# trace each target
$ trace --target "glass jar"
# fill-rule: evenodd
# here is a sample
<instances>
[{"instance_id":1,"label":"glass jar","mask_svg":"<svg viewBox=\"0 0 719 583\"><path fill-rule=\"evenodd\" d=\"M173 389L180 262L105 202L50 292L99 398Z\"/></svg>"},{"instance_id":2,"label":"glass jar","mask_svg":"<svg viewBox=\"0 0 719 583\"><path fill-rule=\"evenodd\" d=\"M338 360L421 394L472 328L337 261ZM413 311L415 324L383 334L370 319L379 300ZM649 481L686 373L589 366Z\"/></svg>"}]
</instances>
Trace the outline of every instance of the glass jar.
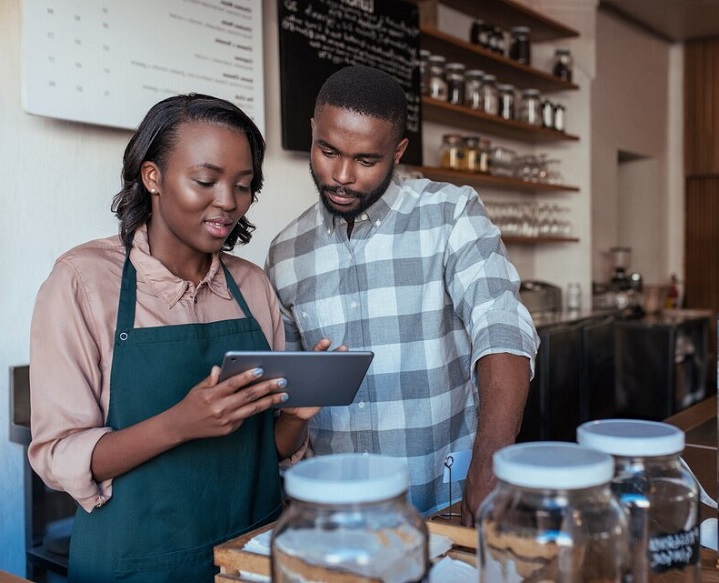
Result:
<instances>
[{"instance_id":1,"label":"glass jar","mask_svg":"<svg viewBox=\"0 0 719 583\"><path fill-rule=\"evenodd\" d=\"M566 442L529 442L512 445L499 450L493 457L494 473L498 481L496 487L480 505L477 515L479 541L477 553L480 583L514 583L522 581L544 581L580 583L621 582L626 563L627 520L623 510L610 490L614 464L610 455Z\"/></svg>"},{"instance_id":2,"label":"glass jar","mask_svg":"<svg viewBox=\"0 0 719 583\"><path fill-rule=\"evenodd\" d=\"M489 49L498 54L505 55L505 44L504 31L500 28L496 26L492 28L490 35L490 44Z\"/></svg>"},{"instance_id":3,"label":"glass jar","mask_svg":"<svg viewBox=\"0 0 719 583\"><path fill-rule=\"evenodd\" d=\"M458 170L462 169L465 165L465 145L462 136L458 134L444 134L440 149L440 167L449 169Z\"/></svg>"},{"instance_id":4,"label":"glass jar","mask_svg":"<svg viewBox=\"0 0 719 583\"><path fill-rule=\"evenodd\" d=\"M490 37L493 27L481 20L475 20L470 29L470 39L471 43L478 45L484 48L489 48L490 42Z\"/></svg>"},{"instance_id":5,"label":"glass jar","mask_svg":"<svg viewBox=\"0 0 719 583\"><path fill-rule=\"evenodd\" d=\"M429 85L430 75L429 58L431 55L430 51L422 48L419 52L419 66L420 88L420 92L423 96L429 94Z\"/></svg>"},{"instance_id":6,"label":"glass jar","mask_svg":"<svg viewBox=\"0 0 719 583\"><path fill-rule=\"evenodd\" d=\"M429 67L429 95L433 98L439 100L446 101L448 92L447 83L445 79L445 66L446 60L444 56L432 54L428 59Z\"/></svg>"},{"instance_id":7,"label":"glass jar","mask_svg":"<svg viewBox=\"0 0 719 583\"><path fill-rule=\"evenodd\" d=\"M447 102L457 105L464 105L465 95L465 65L453 62L445 65L445 77L447 84Z\"/></svg>"},{"instance_id":8,"label":"glass jar","mask_svg":"<svg viewBox=\"0 0 719 583\"><path fill-rule=\"evenodd\" d=\"M558 78L568 82L572 82L573 59L569 50L565 48L556 48L555 53L553 71L553 75Z\"/></svg>"},{"instance_id":9,"label":"glass jar","mask_svg":"<svg viewBox=\"0 0 719 583\"><path fill-rule=\"evenodd\" d=\"M475 69L465 71L465 106L479 110L483 109L482 104L482 95L481 91L484 78L484 71Z\"/></svg>"},{"instance_id":10,"label":"glass jar","mask_svg":"<svg viewBox=\"0 0 719 583\"><path fill-rule=\"evenodd\" d=\"M653 582L667 581L700 582L700 548L699 489L695 478L683 465L680 458L685 443L684 433L674 426L661 422L627 419L608 419L586 423L578 427L577 436L579 443L614 456L615 470L612 489L628 513L632 569L632 581Z\"/></svg>"},{"instance_id":11,"label":"glass jar","mask_svg":"<svg viewBox=\"0 0 719 583\"><path fill-rule=\"evenodd\" d=\"M554 129L554 105L551 101L544 99L546 100L542 100L541 105L542 127L550 129Z\"/></svg>"},{"instance_id":12,"label":"glass jar","mask_svg":"<svg viewBox=\"0 0 719 583\"><path fill-rule=\"evenodd\" d=\"M464 138L465 152L464 163L461 169L470 172L479 172L481 159L480 140L479 136L465 136Z\"/></svg>"},{"instance_id":13,"label":"glass jar","mask_svg":"<svg viewBox=\"0 0 719 583\"><path fill-rule=\"evenodd\" d=\"M536 89L525 89L522 93L520 112L520 120L528 124L536 126L542 126L541 101L539 91Z\"/></svg>"},{"instance_id":14,"label":"glass jar","mask_svg":"<svg viewBox=\"0 0 719 583\"><path fill-rule=\"evenodd\" d=\"M478 170L479 173L490 174L491 143L489 139L481 139L479 147L480 149L480 154Z\"/></svg>"},{"instance_id":15,"label":"glass jar","mask_svg":"<svg viewBox=\"0 0 719 583\"><path fill-rule=\"evenodd\" d=\"M507 84L501 84L497 86L499 103L499 114L503 119L511 120L515 118L515 89L513 85Z\"/></svg>"},{"instance_id":16,"label":"glass jar","mask_svg":"<svg viewBox=\"0 0 719 583\"><path fill-rule=\"evenodd\" d=\"M405 462L399 459L376 455L338 454L317 457L300 462L286 472L284 484L290 503L274 527L271 542L271 561L272 581L276 583L293 583L305 581L369 580L387 583L408 583L422 581L429 569L427 527L407 498L409 475Z\"/></svg>"},{"instance_id":17,"label":"glass jar","mask_svg":"<svg viewBox=\"0 0 719 583\"><path fill-rule=\"evenodd\" d=\"M530 28L525 26L518 26L512 28L510 32L511 37L509 53L510 58L518 62L526 65L530 65L531 57L530 38Z\"/></svg>"},{"instance_id":18,"label":"glass jar","mask_svg":"<svg viewBox=\"0 0 719 583\"><path fill-rule=\"evenodd\" d=\"M555 104L553 114L553 125L554 129L561 132L565 132L565 107L560 104Z\"/></svg>"},{"instance_id":19,"label":"glass jar","mask_svg":"<svg viewBox=\"0 0 719 583\"><path fill-rule=\"evenodd\" d=\"M499 112L499 101L498 92L496 84L496 77L493 75L485 75L481 90L482 100L482 105L481 109L488 114L497 115Z\"/></svg>"}]
</instances>

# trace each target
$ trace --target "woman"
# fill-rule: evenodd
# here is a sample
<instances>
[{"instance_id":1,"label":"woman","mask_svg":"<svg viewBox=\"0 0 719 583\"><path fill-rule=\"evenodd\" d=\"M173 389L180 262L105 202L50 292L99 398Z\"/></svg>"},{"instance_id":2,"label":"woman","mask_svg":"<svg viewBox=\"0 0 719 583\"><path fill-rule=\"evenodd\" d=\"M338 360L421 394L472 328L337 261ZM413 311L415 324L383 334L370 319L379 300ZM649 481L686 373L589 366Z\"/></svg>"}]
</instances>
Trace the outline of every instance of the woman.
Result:
<instances>
[{"instance_id":1,"label":"woman","mask_svg":"<svg viewBox=\"0 0 719 583\"><path fill-rule=\"evenodd\" d=\"M95 583L119 580L130 582L210 582L214 580L213 546L276 518L280 509L278 461L292 456L304 442L307 421L317 409L284 409L276 418L270 407L286 399L284 379L261 380L262 370L248 371L219 383L219 365L226 350L284 350L284 334L276 298L263 272L257 266L227 253L239 241L247 244L254 228L245 216L262 185L263 137L249 118L231 102L195 94L168 98L151 108L125 149L121 189L112 204L120 223L120 235L83 244L61 256L38 294L31 331L32 441L28 452L32 466L50 487L67 491L80 503L71 538L69 581Z\"/></svg>"}]
</instances>

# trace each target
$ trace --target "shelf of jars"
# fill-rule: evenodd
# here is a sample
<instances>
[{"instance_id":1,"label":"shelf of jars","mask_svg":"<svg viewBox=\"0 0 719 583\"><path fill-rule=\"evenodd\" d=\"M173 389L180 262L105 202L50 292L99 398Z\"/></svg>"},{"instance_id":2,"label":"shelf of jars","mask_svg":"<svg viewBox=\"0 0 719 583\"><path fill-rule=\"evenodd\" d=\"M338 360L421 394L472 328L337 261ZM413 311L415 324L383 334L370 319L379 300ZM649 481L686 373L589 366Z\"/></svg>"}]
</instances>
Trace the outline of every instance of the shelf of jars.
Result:
<instances>
[{"instance_id":1,"label":"shelf of jars","mask_svg":"<svg viewBox=\"0 0 719 583\"><path fill-rule=\"evenodd\" d=\"M484 20L506 29L519 25L528 26L531 30L532 40L536 42L548 41L579 36L578 31L535 11L523 4L513 0L439 0L439 3L475 18Z\"/></svg>"},{"instance_id":2,"label":"shelf of jars","mask_svg":"<svg viewBox=\"0 0 719 583\"><path fill-rule=\"evenodd\" d=\"M506 236L502 235L502 240L505 244L528 245L568 243L574 243L579 242L579 238L573 237L547 236L528 237L526 236Z\"/></svg>"},{"instance_id":3,"label":"shelf of jars","mask_svg":"<svg viewBox=\"0 0 719 583\"><path fill-rule=\"evenodd\" d=\"M560 141L578 141L580 137L565 132L533 125L521 121L510 119L505 119L498 115L490 114L461 105L456 105L426 96L422 96L422 114L423 120L436 122L520 141L532 143L544 143Z\"/></svg>"},{"instance_id":4,"label":"shelf of jars","mask_svg":"<svg viewBox=\"0 0 719 583\"><path fill-rule=\"evenodd\" d=\"M422 26L420 40L422 48L428 50L433 54L438 54L444 56L448 62L459 62L464 64L469 68L481 69L484 73L494 75L503 83L509 83L520 89L534 88L542 92L554 92L579 89L578 85L561 79L547 72L523 64L510 58L440 31L430 27Z\"/></svg>"},{"instance_id":5,"label":"shelf of jars","mask_svg":"<svg viewBox=\"0 0 719 583\"><path fill-rule=\"evenodd\" d=\"M481 173L459 171L439 167L419 166L414 166L409 169L420 172L425 177L436 181L470 185L474 187L487 188L527 193L562 192L578 192L579 188L575 186L541 182L526 181L518 178Z\"/></svg>"}]
</instances>

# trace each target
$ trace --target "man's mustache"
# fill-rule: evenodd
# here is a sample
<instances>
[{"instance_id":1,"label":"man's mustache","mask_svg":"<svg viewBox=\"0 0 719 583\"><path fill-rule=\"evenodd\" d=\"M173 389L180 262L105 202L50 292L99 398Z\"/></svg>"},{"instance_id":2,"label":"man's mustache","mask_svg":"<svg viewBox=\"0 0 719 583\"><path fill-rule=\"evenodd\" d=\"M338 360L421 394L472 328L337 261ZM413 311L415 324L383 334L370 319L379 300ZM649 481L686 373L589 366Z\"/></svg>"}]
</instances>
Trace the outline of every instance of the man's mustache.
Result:
<instances>
[{"instance_id":1,"label":"man's mustache","mask_svg":"<svg viewBox=\"0 0 719 583\"><path fill-rule=\"evenodd\" d=\"M323 186L321 190L325 193L332 193L339 194L342 196L357 198L363 198L364 193L350 189L345 187L329 186Z\"/></svg>"}]
</instances>

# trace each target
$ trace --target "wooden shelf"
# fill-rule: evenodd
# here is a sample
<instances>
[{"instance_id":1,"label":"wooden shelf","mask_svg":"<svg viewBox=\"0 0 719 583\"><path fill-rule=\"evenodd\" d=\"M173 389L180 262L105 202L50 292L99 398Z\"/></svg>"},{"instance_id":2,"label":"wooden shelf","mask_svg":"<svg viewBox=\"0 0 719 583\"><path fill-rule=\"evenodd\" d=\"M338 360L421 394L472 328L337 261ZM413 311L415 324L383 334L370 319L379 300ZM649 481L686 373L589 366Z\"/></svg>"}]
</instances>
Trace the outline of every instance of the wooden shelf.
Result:
<instances>
[{"instance_id":1,"label":"wooden shelf","mask_svg":"<svg viewBox=\"0 0 719 583\"><path fill-rule=\"evenodd\" d=\"M561 141L578 141L579 137L568 133L530 125L516 120L506 120L498 116L475 110L465 107L423 96L422 101L422 119L482 133L486 133L515 140L532 143L543 143Z\"/></svg>"},{"instance_id":2,"label":"wooden shelf","mask_svg":"<svg viewBox=\"0 0 719 583\"><path fill-rule=\"evenodd\" d=\"M540 42L580 36L577 31L530 8L513 0L440 0L440 4L464 13L474 18L486 21L508 30L512 27L522 25L531 28L531 41Z\"/></svg>"},{"instance_id":3,"label":"wooden shelf","mask_svg":"<svg viewBox=\"0 0 719 583\"><path fill-rule=\"evenodd\" d=\"M412 166L411 168L422 173L426 177L432 180L460 185L465 184L472 186L529 193L570 192L579 192L579 187L565 185L530 182L515 178L458 171L435 167L419 166Z\"/></svg>"},{"instance_id":4,"label":"wooden shelf","mask_svg":"<svg viewBox=\"0 0 719 583\"><path fill-rule=\"evenodd\" d=\"M428 50L432 53L442 55L450 62L460 62L466 65L467 69L477 68L487 73L495 75L498 83L510 83L519 89L534 88L543 93L580 89L578 85L562 80L547 72L536 69L463 40L430 27L421 27L420 43L422 48Z\"/></svg>"},{"instance_id":5,"label":"wooden shelf","mask_svg":"<svg viewBox=\"0 0 719 583\"><path fill-rule=\"evenodd\" d=\"M502 241L506 244L529 245L554 244L559 243L568 243L579 242L579 239L574 237L547 237L545 236L535 237L503 236L502 237Z\"/></svg>"}]
</instances>

